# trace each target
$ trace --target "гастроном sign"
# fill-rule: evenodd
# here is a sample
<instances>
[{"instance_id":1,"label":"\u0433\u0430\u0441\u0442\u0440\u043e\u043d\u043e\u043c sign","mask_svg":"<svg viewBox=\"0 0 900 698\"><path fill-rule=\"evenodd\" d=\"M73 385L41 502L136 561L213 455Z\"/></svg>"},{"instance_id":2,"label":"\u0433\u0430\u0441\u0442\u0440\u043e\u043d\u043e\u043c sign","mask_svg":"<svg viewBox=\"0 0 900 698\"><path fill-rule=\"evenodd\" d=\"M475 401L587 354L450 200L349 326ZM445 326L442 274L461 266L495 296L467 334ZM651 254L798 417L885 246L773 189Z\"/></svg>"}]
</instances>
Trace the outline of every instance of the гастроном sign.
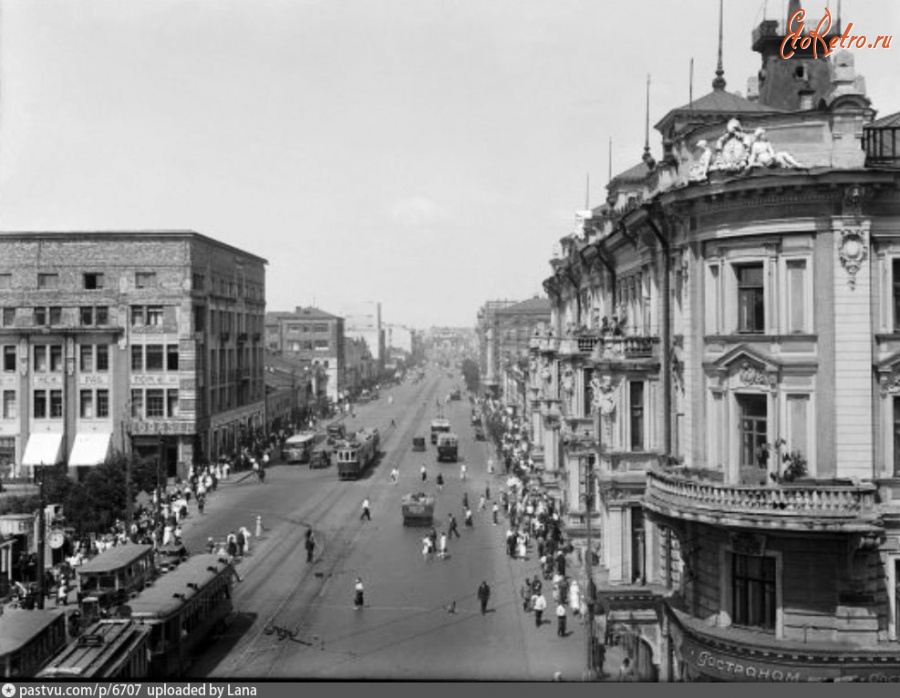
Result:
<instances>
[{"instance_id":1,"label":"\u0433\u0430\u0441\u0442\u0440\u043e\u043d\u043e\u043c sign","mask_svg":"<svg viewBox=\"0 0 900 698\"><path fill-rule=\"evenodd\" d=\"M685 637L682 644L682 659L696 672L724 681L747 682L761 681L776 682L815 682L840 680L844 681L853 680L868 682L900 682L900 662L892 661L883 667L870 660L865 663L826 664L808 660L780 661L761 661L750 657L738 656L718 650L708 649Z\"/></svg>"}]
</instances>

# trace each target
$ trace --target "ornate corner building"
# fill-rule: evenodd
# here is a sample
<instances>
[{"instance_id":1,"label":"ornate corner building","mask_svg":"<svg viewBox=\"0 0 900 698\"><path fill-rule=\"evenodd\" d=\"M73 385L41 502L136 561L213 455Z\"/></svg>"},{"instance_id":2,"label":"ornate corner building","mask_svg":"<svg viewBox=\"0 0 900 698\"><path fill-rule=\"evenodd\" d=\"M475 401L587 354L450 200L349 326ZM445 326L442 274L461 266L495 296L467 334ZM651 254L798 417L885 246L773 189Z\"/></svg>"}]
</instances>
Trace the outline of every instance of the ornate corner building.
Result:
<instances>
[{"instance_id":1,"label":"ornate corner building","mask_svg":"<svg viewBox=\"0 0 900 698\"><path fill-rule=\"evenodd\" d=\"M609 627L633 649L641 677L668 680L898 680L900 676L900 237L900 114L878 119L847 51L816 59L800 50L788 61L777 56L785 24L765 19L753 32L753 49L762 55L762 68L746 98L726 91L721 65L711 93L666 114L656 127L662 136L663 156L657 162L646 147L642 162L610 180L607 202L584 216L581 230L564 238L544 286L551 300L551 331L533 339L531 385L546 468L557 474L569 525L576 532L590 515L600 531L600 591ZM596 512L585 510L585 487L595 487Z\"/></svg>"}]
</instances>

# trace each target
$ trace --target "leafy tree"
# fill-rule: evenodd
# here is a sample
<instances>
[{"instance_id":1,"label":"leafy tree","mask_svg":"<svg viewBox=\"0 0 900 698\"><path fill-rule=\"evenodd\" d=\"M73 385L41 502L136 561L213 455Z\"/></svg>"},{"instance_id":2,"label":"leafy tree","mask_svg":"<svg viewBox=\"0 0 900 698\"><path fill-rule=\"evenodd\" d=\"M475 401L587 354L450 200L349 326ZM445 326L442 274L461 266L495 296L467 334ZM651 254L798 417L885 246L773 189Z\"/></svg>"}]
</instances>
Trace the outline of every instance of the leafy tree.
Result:
<instances>
[{"instance_id":1,"label":"leafy tree","mask_svg":"<svg viewBox=\"0 0 900 698\"><path fill-rule=\"evenodd\" d=\"M466 358L468 359L463 360L461 368L468 390L473 393L477 393L479 389L480 385L479 369L477 364L473 360Z\"/></svg>"}]
</instances>

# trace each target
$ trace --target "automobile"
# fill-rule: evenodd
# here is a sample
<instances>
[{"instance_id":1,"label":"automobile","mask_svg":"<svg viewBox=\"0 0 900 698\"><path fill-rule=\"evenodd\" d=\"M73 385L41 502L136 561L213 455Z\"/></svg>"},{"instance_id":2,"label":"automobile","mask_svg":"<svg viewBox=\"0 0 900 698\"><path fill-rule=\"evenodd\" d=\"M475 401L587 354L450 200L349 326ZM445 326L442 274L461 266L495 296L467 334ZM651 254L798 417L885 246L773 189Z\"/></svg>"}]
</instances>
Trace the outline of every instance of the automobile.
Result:
<instances>
[{"instance_id":1,"label":"automobile","mask_svg":"<svg viewBox=\"0 0 900 698\"><path fill-rule=\"evenodd\" d=\"M417 436L413 438L413 442L412 451L425 451L427 447L425 438L421 436Z\"/></svg>"},{"instance_id":2,"label":"automobile","mask_svg":"<svg viewBox=\"0 0 900 698\"><path fill-rule=\"evenodd\" d=\"M331 451L326 448L320 448L313 451L310 456L309 466L311 469L316 468L325 468L331 466Z\"/></svg>"},{"instance_id":3,"label":"automobile","mask_svg":"<svg viewBox=\"0 0 900 698\"><path fill-rule=\"evenodd\" d=\"M433 521L435 499L433 495L422 493L403 495L401 506L404 526L427 526L432 525Z\"/></svg>"},{"instance_id":4,"label":"automobile","mask_svg":"<svg viewBox=\"0 0 900 698\"><path fill-rule=\"evenodd\" d=\"M332 445L338 441L346 438L346 429L343 423L337 422L332 424L328 425L326 433L327 434L326 441L328 445Z\"/></svg>"},{"instance_id":5,"label":"automobile","mask_svg":"<svg viewBox=\"0 0 900 698\"><path fill-rule=\"evenodd\" d=\"M450 393L450 399L453 400L461 400L461 391L457 388Z\"/></svg>"}]
</instances>

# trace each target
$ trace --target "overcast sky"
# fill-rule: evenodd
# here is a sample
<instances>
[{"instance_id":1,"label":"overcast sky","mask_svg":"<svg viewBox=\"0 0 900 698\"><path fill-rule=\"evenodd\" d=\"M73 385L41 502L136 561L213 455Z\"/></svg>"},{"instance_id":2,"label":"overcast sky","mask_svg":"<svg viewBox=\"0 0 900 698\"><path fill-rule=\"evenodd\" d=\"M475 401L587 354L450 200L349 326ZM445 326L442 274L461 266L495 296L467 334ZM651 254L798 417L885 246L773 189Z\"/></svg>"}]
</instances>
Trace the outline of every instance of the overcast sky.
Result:
<instances>
[{"instance_id":1,"label":"overcast sky","mask_svg":"<svg viewBox=\"0 0 900 698\"><path fill-rule=\"evenodd\" d=\"M646 74L652 74L650 124L688 101L690 59L695 58L694 96L707 94L715 71L719 2L710 0L99 0L0 0L0 229L9 230L192 229L267 258L267 308L278 311L312 303L336 313L344 302L380 300L386 322L471 326L482 302L497 298L525 299L541 290L555 241L572 230L574 212L585 206L586 174L590 171L590 204L601 203L607 182L608 138L613 137L613 171L636 165L642 152ZM725 89L746 93L747 78L758 71L761 58L750 50L751 31L764 16L781 18L787 0L728 0L725 4ZM874 107L883 115L900 110L900 39L889 50L854 50ZM893 0L842 0L843 18L863 34L900 34L900 3ZM810 16L819 17L826 0L807 0ZM661 139L654 130L650 143L658 157Z\"/></svg>"}]
</instances>

